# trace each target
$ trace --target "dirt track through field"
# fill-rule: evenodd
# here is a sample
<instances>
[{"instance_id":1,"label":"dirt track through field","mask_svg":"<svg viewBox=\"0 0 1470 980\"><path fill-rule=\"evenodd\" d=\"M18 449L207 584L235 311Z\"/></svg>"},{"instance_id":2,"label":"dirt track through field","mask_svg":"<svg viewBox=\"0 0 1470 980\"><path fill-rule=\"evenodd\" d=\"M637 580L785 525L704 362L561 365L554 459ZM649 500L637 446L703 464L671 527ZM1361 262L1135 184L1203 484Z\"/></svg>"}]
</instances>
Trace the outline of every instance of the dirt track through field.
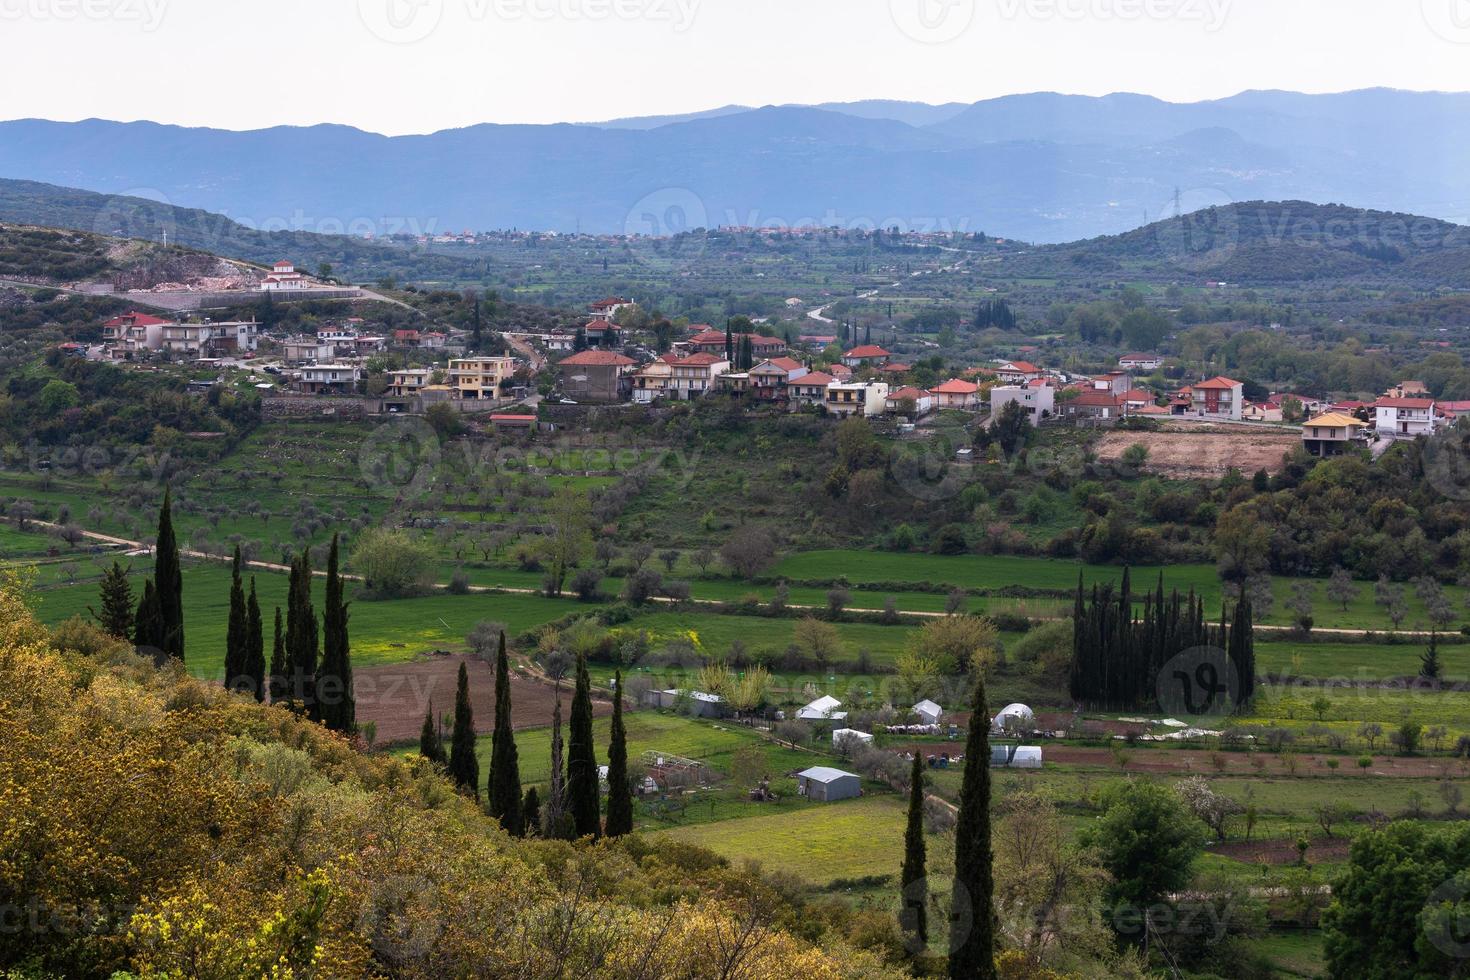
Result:
<instances>
[{"instance_id":1,"label":"dirt track through field","mask_svg":"<svg viewBox=\"0 0 1470 980\"><path fill-rule=\"evenodd\" d=\"M1113 431L1104 436L1097 445L1098 458L1106 462L1118 462L1130 445L1141 444L1149 449L1144 471L1177 478L1214 479L1221 477L1232 467L1248 477L1259 470L1275 473L1283 468L1285 454L1302 444L1300 434L1239 429L1230 431L1200 432L1143 432Z\"/></svg>"},{"instance_id":2,"label":"dirt track through field","mask_svg":"<svg viewBox=\"0 0 1470 980\"><path fill-rule=\"evenodd\" d=\"M377 746L416 741L431 700L436 717L453 712L459 663L466 663L476 731L487 735L494 725L494 673L489 664L475 657L435 656L410 662L364 668L354 671L358 723L375 722ZM517 730L551 725L555 696L554 686L541 680L510 673L513 727ZM573 686L568 680L562 684L562 708L564 725L569 715ZM611 714L611 702L593 700L594 716Z\"/></svg>"}]
</instances>

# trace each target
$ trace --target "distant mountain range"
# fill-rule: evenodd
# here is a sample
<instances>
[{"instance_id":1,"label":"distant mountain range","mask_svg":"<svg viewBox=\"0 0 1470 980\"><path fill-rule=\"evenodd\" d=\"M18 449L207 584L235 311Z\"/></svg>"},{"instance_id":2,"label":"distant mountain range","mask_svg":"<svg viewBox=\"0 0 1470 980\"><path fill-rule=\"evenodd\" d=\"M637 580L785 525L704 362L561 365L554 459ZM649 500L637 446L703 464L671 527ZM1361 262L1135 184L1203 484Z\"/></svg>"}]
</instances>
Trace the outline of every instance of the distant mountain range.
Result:
<instances>
[{"instance_id":1,"label":"distant mountain range","mask_svg":"<svg viewBox=\"0 0 1470 980\"><path fill-rule=\"evenodd\" d=\"M1470 95L1367 90L1333 95L1253 91L1218 101L1178 104L1138 95L1087 97L1043 93L948 105L878 101L755 108L733 106L687 115L616 120L598 124L482 125L421 136L388 137L335 125L240 132L94 120L71 123L25 120L0 123L0 176L87 188L104 194L160 198L179 206L220 212L249 227L348 233L506 228L658 233L721 225L822 224L975 231L1049 244L1118 233L1176 212L1240 201L1297 199L1427 215L1463 223L1470 219Z\"/></svg>"}]
</instances>

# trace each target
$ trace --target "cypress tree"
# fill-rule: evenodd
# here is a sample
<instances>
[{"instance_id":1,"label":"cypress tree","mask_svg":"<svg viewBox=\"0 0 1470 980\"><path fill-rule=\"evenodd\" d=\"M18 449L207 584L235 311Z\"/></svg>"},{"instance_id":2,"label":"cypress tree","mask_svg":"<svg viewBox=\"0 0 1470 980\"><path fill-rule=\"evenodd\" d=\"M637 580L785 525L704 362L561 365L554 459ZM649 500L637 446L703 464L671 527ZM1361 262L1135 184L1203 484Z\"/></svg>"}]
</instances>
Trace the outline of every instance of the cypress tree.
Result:
<instances>
[{"instance_id":1,"label":"cypress tree","mask_svg":"<svg viewBox=\"0 0 1470 980\"><path fill-rule=\"evenodd\" d=\"M951 923L951 936L964 936L964 942L950 953L948 967L950 980L995 980L992 847L990 824L991 783L990 774L989 716L983 676L978 676L973 694L955 841L955 864L951 915L969 913L970 921L967 933L963 922Z\"/></svg>"},{"instance_id":2,"label":"cypress tree","mask_svg":"<svg viewBox=\"0 0 1470 980\"><path fill-rule=\"evenodd\" d=\"M479 801L480 795L478 766L472 709L469 696L466 664L461 660L458 676L453 726L448 766L449 774L459 789Z\"/></svg>"},{"instance_id":3,"label":"cypress tree","mask_svg":"<svg viewBox=\"0 0 1470 980\"><path fill-rule=\"evenodd\" d=\"M323 653L315 682L318 715L327 728L349 736L356 730L354 699L348 630L348 605L344 600L344 584L339 572L339 538L334 533L329 553L323 617Z\"/></svg>"},{"instance_id":4,"label":"cypress tree","mask_svg":"<svg viewBox=\"0 0 1470 980\"><path fill-rule=\"evenodd\" d=\"M265 672L263 622L257 595L255 579L252 575L246 606L246 627L245 659L242 673L247 679L249 693L258 701L263 701L265 696Z\"/></svg>"},{"instance_id":5,"label":"cypress tree","mask_svg":"<svg viewBox=\"0 0 1470 980\"><path fill-rule=\"evenodd\" d=\"M287 699L287 686L286 675L288 668L281 610L278 605L275 609L272 655L270 665L270 671L267 686L271 704L279 704Z\"/></svg>"},{"instance_id":6,"label":"cypress tree","mask_svg":"<svg viewBox=\"0 0 1470 980\"><path fill-rule=\"evenodd\" d=\"M160 666L168 657L165 647L165 627L157 591L152 580L145 580L144 589L134 616L133 629L133 642L138 652L150 654Z\"/></svg>"},{"instance_id":7,"label":"cypress tree","mask_svg":"<svg viewBox=\"0 0 1470 980\"><path fill-rule=\"evenodd\" d=\"M160 514L155 550L154 586L161 618L163 643L159 645L168 656L183 661L185 642L182 597L182 578L179 552L171 517L171 489L166 488Z\"/></svg>"},{"instance_id":8,"label":"cypress tree","mask_svg":"<svg viewBox=\"0 0 1470 980\"><path fill-rule=\"evenodd\" d=\"M608 756L609 760L608 782L609 786L606 821L606 833L608 837L617 837L631 833L633 829L633 805L628 776L626 736L626 729L623 718L621 673L619 669L615 675L614 704L611 725L611 739Z\"/></svg>"},{"instance_id":9,"label":"cypress tree","mask_svg":"<svg viewBox=\"0 0 1470 980\"><path fill-rule=\"evenodd\" d=\"M134 604L131 587L127 577L127 571L115 560L101 579L99 594L101 613L93 613L102 629L115 638L127 640L133 637Z\"/></svg>"},{"instance_id":10,"label":"cypress tree","mask_svg":"<svg viewBox=\"0 0 1470 980\"><path fill-rule=\"evenodd\" d=\"M551 742L551 761L550 790L545 806L545 816L543 826L543 836L549 839L563 839L573 836L575 832L567 810L567 793L563 762L562 713L559 685L558 681L554 705Z\"/></svg>"},{"instance_id":11,"label":"cypress tree","mask_svg":"<svg viewBox=\"0 0 1470 980\"><path fill-rule=\"evenodd\" d=\"M536 787L532 786L526 792L522 805L522 810L527 833L538 832L540 826L541 814L540 798Z\"/></svg>"},{"instance_id":12,"label":"cypress tree","mask_svg":"<svg viewBox=\"0 0 1470 980\"><path fill-rule=\"evenodd\" d=\"M1421 678L1433 681L1439 680L1442 670L1438 649L1437 631L1432 631L1430 637L1429 644L1425 652L1420 657L1421 664L1419 674Z\"/></svg>"},{"instance_id":13,"label":"cypress tree","mask_svg":"<svg viewBox=\"0 0 1470 980\"><path fill-rule=\"evenodd\" d=\"M909 937L911 952L918 953L928 945L927 917L926 850L923 822L924 790L924 761L922 752L916 748L911 773L910 795L905 838L905 853L901 874L901 901L900 924Z\"/></svg>"},{"instance_id":14,"label":"cypress tree","mask_svg":"<svg viewBox=\"0 0 1470 980\"><path fill-rule=\"evenodd\" d=\"M319 650L318 626L311 598L312 575L308 553L303 552L292 566L286 620L286 660L288 692L287 697L295 711L306 714L314 720L321 720L314 690Z\"/></svg>"},{"instance_id":15,"label":"cypress tree","mask_svg":"<svg viewBox=\"0 0 1470 980\"><path fill-rule=\"evenodd\" d=\"M248 639L248 627L246 603L242 577L242 559L240 547L236 545L233 556L232 577L229 598L225 655L225 685L230 690L242 690L242 685L245 680Z\"/></svg>"},{"instance_id":16,"label":"cypress tree","mask_svg":"<svg viewBox=\"0 0 1470 980\"><path fill-rule=\"evenodd\" d=\"M590 682L585 654L578 654L575 687L570 717L567 756L567 776L568 808L572 817L577 837L591 836L595 839L600 836L600 803L599 780L593 736L593 721Z\"/></svg>"},{"instance_id":17,"label":"cypress tree","mask_svg":"<svg viewBox=\"0 0 1470 980\"><path fill-rule=\"evenodd\" d=\"M419 749L420 755L437 764L444 764L445 760L444 751L434 716L432 700L426 712L421 732Z\"/></svg>"},{"instance_id":18,"label":"cypress tree","mask_svg":"<svg viewBox=\"0 0 1470 980\"><path fill-rule=\"evenodd\" d=\"M522 794L517 751L512 725L511 708L511 697L505 635L503 630L500 634L496 666L495 693L495 715L492 742L491 766L488 782L488 813L500 821L502 827L509 833L518 837L525 836L526 827L522 806Z\"/></svg>"}]
</instances>

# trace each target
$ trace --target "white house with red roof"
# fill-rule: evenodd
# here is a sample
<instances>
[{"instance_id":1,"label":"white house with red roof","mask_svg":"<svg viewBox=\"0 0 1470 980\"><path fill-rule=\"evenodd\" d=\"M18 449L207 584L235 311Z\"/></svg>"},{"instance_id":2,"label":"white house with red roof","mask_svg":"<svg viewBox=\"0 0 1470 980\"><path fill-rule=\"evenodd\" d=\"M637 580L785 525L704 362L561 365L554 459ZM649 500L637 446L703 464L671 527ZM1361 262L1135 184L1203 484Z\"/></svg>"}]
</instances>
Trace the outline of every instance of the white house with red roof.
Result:
<instances>
[{"instance_id":1,"label":"white house with red roof","mask_svg":"<svg viewBox=\"0 0 1470 980\"><path fill-rule=\"evenodd\" d=\"M844 353L841 359L843 364L851 368L856 368L869 365L876 365L880 366L887 363L893 355L880 346L871 344L858 346Z\"/></svg>"},{"instance_id":2,"label":"white house with red roof","mask_svg":"<svg viewBox=\"0 0 1470 980\"><path fill-rule=\"evenodd\" d=\"M714 388L719 377L730 371L731 363L722 356L708 353L696 353L672 363L672 375L669 382L668 395L674 399L688 400L702 396Z\"/></svg>"},{"instance_id":3,"label":"white house with red roof","mask_svg":"<svg viewBox=\"0 0 1470 980\"><path fill-rule=\"evenodd\" d=\"M295 270L294 263L283 260L275 262L272 267L272 271L262 280L260 289L267 292L300 290L307 287L308 283L304 275Z\"/></svg>"},{"instance_id":4,"label":"white house with red roof","mask_svg":"<svg viewBox=\"0 0 1470 980\"><path fill-rule=\"evenodd\" d=\"M590 318L595 321L611 321L622 308L634 305L634 300L620 297L609 297L589 304Z\"/></svg>"},{"instance_id":5,"label":"white house with red roof","mask_svg":"<svg viewBox=\"0 0 1470 980\"><path fill-rule=\"evenodd\" d=\"M164 329L175 322L136 311L131 311L108 320L102 326L102 336L112 359L130 359L136 355L161 349L164 341Z\"/></svg>"},{"instance_id":6,"label":"white house with red roof","mask_svg":"<svg viewBox=\"0 0 1470 980\"><path fill-rule=\"evenodd\" d=\"M1202 418L1241 421L1244 408L1243 383L1224 376L1219 376L1191 385L1191 414Z\"/></svg>"},{"instance_id":7,"label":"white house with red roof","mask_svg":"<svg viewBox=\"0 0 1470 980\"><path fill-rule=\"evenodd\" d=\"M1027 361L1006 361L998 364L994 372L999 379L1008 384L1022 384L1042 377L1044 372L1037 366Z\"/></svg>"},{"instance_id":8,"label":"white house with red roof","mask_svg":"<svg viewBox=\"0 0 1470 980\"><path fill-rule=\"evenodd\" d=\"M934 408L934 396L928 391L912 386L908 386L890 392L886 399L885 410L890 413L906 415L916 418L923 416Z\"/></svg>"},{"instance_id":9,"label":"white house with red roof","mask_svg":"<svg viewBox=\"0 0 1470 980\"><path fill-rule=\"evenodd\" d=\"M1435 400L1431 398L1397 397L1383 397L1374 402L1375 430L1380 437L1406 439L1424 435L1432 435L1436 428L1438 417Z\"/></svg>"},{"instance_id":10,"label":"white house with red roof","mask_svg":"<svg viewBox=\"0 0 1470 980\"><path fill-rule=\"evenodd\" d=\"M813 371L791 381L788 385L788 399L792 407L798 407L802 405L823 404L826 398L826 389L836 381L833 375L818 371Z\"/></svg>"},{"instance_id":11,"label":"white house with red roof","mask_svg":"<svg viewBox=\"0 0 1470 980\"><path fill-rule=\"evenodd\" d=\"M971 382L958 379L952 379L931 389L931 393L934 397L936 407L940 409L953 409L971 411L979 409L979 386Z\"/></svg>"}]
</instances>

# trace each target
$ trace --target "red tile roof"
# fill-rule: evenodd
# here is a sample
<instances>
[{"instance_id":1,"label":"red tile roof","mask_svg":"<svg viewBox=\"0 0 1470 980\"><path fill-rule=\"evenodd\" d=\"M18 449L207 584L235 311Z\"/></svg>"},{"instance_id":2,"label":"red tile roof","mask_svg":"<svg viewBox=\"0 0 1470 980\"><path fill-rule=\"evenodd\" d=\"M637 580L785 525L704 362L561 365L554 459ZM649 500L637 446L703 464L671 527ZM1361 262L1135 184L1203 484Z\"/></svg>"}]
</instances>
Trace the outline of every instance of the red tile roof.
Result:
<instances>
[{"instance_id":1,"label":"red tile roof","mask_svg":"<svg viewBox=\"0 0 1470 980\"><path fill-rule=\"evenodd\" d=\"M691 337L687 342L696 345L704 345L717 343L722 344L725 342L725 333L712 330L708 330Z\"/></svg>"},{"instance_id":2,"label":"red tile roof","mask_svg":"<svg viewBox=\"0 0 1470 980\"><path fill-rule=\"evenodd\" d=\"M1004 371L1008 373L1020 372L1021 373L1037 373L1041 370L1037 366L1029 362L1021 361L1015 361L1013 362L1008 362L996 370L1000 371Z\"/></svg>"},{"instance_id":3,"label":"red tile roof","mask_svg":"<svg viewBox=\"0 0 1470 980\"><path fill-rule=\"evenodd\" d=\"M836 379L831 375L819 371L812 372L791 383L796 386L819 387L825 387Z\"/></svg>"},{"instance_id":4,"label":"red tile roof","mask_svg":"<svg viewBox=\"0 0 1470 980\"><path fill-rule=\"evenodd\" d=\"M1086 407L1105 407L1116 408L1124 404L1124 399L1109 392L1096 390L1085 390L1069 401L1070 404Z\"/></svg>"},{"instance_id":5,"label":"red tile roof","mask_svg":"<svg viewBox=\"0 0 1470 980\"><path fill-rule=\"evenodd\" d=\"M892 356L889 352L877 345L863 345L846 352L843 356L857 358L875 358Z\"/></svg>"},{"instance_id":6,"label":"red tile roof","mask_svg":"<svg viewBox=\"0 0 1470 980\"><path fill-rule=\"evenodd\" d=\"M130 311L129 313L123 314L106 321L102 326L109 327L118 327L128 325L142 326L163 325L172 324L172 321L135 311Z\"/></svg>"},{"instance_id":7,"label":"red tile roof","mask_svg":"<svg viewBox=\"0 0 1470 980\"><path fill-rule=\"evenodd\" d=\"M1425 398L1379 398L1373 405L1377 408L1426 409L1433 407L1435 403L1433 399Z\"/></svg>"},{"instance_id":8,"label":"red tile roof","mask_svg":"<svg viewBox=\"0 0 1470 980\"><path fill-rule=\"evenodd\" d=\"M583 366L631 366L635 364L634 360L625 356L611 351L587 350L572 355L559 362L560 365Z\"/></svg>"},{"instance_id":9,"label":"red tile roof","mask_svg":"<svg viewBox=\"0 0 1470 980\"><path fill-rule=\"evenodd\" d=\"M1194 390L1229 390L1242 385L1241 382L1222 376L1218 376L1209 380L1200 382L1192 386Z\"/></svg>"},{"instance_id":10,"label":"red tile roof","mask_svg":"<svg viewBox=\"0 0 1470 980\"><path fill-rule=\"evenodd\" d=\"M804 365L792 358L786 357L773 358L766 362L772 366L780 368L789 372L801 369Z\"/></svg>"},{"instance_id":11,"label":"red tile roof","mask_svg":"<svg viewBox=\"0 0 1470 980\"><path fill-rule=\"evenodd\" d=\"M673 363L677 366L708 366L713 364L726 362L724 358L708 353L696 353Z\"/></svg>"},{"instance_id":12,"label":"red tile roof","mask_svg":"<svg viewBox=\"0 0 1470 980\"><path fill-rule=\"evenodd\" d=\"M911 400L917 402L929 394L913 386L907 386L892 393L888 396L888 400L895 401Z\"/></svg>"},{"instance_id":13,"label":"red tile roof","mask_svg":"<svg viewBox=\"0 0 1470 980\"><path fill-rule=\"evenodd\" d=\"M965 395L974 394L979 390L978 385L957 379L952 379L930 390L935 394L961 394Z\"/></svg>"}]
</instances>

